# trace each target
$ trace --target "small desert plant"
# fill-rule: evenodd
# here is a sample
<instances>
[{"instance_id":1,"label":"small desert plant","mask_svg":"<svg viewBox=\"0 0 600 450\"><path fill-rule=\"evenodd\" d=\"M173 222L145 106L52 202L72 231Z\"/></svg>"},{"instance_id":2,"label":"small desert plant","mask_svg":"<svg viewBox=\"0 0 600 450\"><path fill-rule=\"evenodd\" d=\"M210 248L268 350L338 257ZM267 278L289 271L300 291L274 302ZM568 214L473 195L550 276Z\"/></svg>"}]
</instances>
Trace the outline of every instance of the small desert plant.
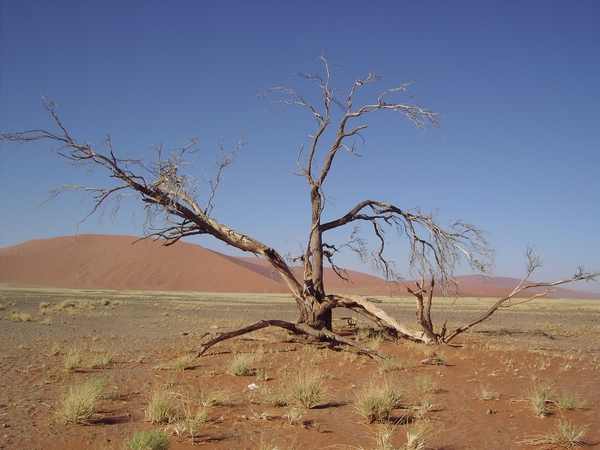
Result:
<instances>
[{"instance_id":1,"label":"small desert plant","mask_svg":"<svg viewBox=\"0 0 600 450\"><path fill-rule=\"evenodd\" d=\"M372 337L373 333L374 330L370 328L360 327L355 332L355 339L360 341L364 340L369 339Z\"/></svg>"},{"instance_id":2,"label":"small desert plant","mask_svg":"<svg viewBox=\"0 0 600 450\"><path fill-rule=\"evenodd\" d=\"M192 354L188 354L179 358L173 362L172 367L175 371L182 372L191 367L193 361L195 357L196 356Z\"/></svg>"},{"instance_id":3,"label":"small desert plant","mask_svg":"<svg viewBox=\"0 0 600 450\"><path fill-rule=\"evenodd\" d=\"M200 396L199 401L203 406L207 407L226 406L231 403L232 393L230 388L218 388L210 390L202 390Z\"/></svg>"},{"instance_id":4,"label":"small desert plant","mask_svg":"<svg viewBox=\"0 0 600 450\"><path fill-rule=\"evenodd\" d=\"M560 396L558 396L555 403L563 410L574 410L583 408L585 405L585 401L582 397L577 394L567 392L563 392Z\"/></svg>"},{"instance_id":5,"label":"small desert plant","mask_svg":"<svg viewBox=\"0 0 600 450\"><path fill-rule=\"evenodd\" d=\"M59 416L67 423L80 424L88 424L90 418L94 413L98 402L102 399L106 385L106 380L102 378L97 379L91 379L83 383L77 383L67 388L63 391L62 400L58 412Z\"/></svg>"},{"instance_id":6,"label":"small desert plant","mask_svg":"<svg viewBox=\"0 0 600 450\"><path fill-rule=\"evenodd\" d=\"M569 449L574 449L581 447L592 445L585 437L588 427L587 425L583 426L576 426L571 423L561 419L555 427L547 434L539 435L521 442L519 442L524 444L542 446L546 449L560 448Z\"/></svg>"},{"instance_id":7,"label":"small desert plant","mask_svg":"<svg viewBox=\"0 0 600 450\"><path fill-rule=\"evenodd\" d=\"M292 377L287 386L289 390L289 403L295 406L299 406L307 408L312 408L318 405L323 400L325 391L321 373L310 370L302 370Z\"/></svg>"},{"instance_id":8,"label":"small desert plant","mask_svg":"<svg viewBox=\"0 0 600 450\"><path fill-rule=\"evenodd\" d=\"M123 443L123 450L167 450L169 447L171 442L171 438L163 432L155 430L156 431L143 431L137 432L128 440Z\"/></svg>"},{"instance_id":9,"label":"small desert plant","mask_svg":"<svg viewBox=\"0 0 600 450\"><path fill-rule=\"evenodd\" d=\"M402 365L393 358L384 358L380 363L380 372L388 372L402 369Z\"/></svg>"},{"instance_id":10,"label":"small desert plant","mask_svg":"<svg viewBox=\"0 0 600 450\"><path fill-rule=\"evenodd\" d=\"M31 317L28 313L17 310L13 310L12 312L11 310L11 321L16 322L29 322L31 321Z\"/></svg>"},{"instance_id":11,"label":"small desert plant","mask_svg":"<svg viewBox=\"0 0 600 450\"><path fill-rule=\"evenodd\" d=\"M188 432L193 443L198 433L201 429L208 421L208 415L204 407L199 407L194 415L192 414L189 408L184 406L184 414L169 426L179 436L180 436Z\"/></svg>"},{"instance_id":12,"label":"small desert plant","mask_svg":"<svg viewBox=\"0 0 600 450\"><path fill-rule=\"evenodd\" d=\"M488 401L495 400L498 398L498 394L491 390L488 385L485 386L481 384L477 390L477 398L484 401Z\"/></svg>"},{"instance_id":13,"label":"small desert plant","mask_svg":"<svg viewBox=\"0 0 600 450\"><path fill-rule=\"evenodd\" d=\"M165 382L165 386L168 388L172 388L174 385L176 377L175 373L171 372L169 372L166 376Z\"/></svg>"},{"instance_id":14,"label":"small desert plant","mask_svg":"<svg viewBox=\"0 0 600 450\"><path fill-rule=\"evenodd\" d=\"M405 425L405 433L407 438L407 442L403 448L406 450L425 450L433 437L434 433L432 422L424 420L425 421L418 421Z\"/></svg>"},{"instance_id":15,"label":"small desert plant","mask_svg":"<svg viewBox=\"0 0 600 450\"><path fill-rule=\"evenodd\" d=\"M392 439L395 433L396 425L391 424L387 423L382 423L384 424L380 424L378 432L375 436L376 446L376 450L397 450L397 447L393 446Z\"/></svg>"},{"instance_id":16,"label":"small desert plant","mask_svg":"<svg viewBox=\"0 0 600 450\"><path fill-rule=\"evenodd\" d=\"M58 356L59 354L61 349L59 344L56 342L54 342L51 348L50 355L53 356Z\"/></svg>"},{"instance_id":17,"label":"small desert plant","mask_svg":"<svg viewBox=\"0 0 600 450\"><path fill-rule=\"evenodd\" d=\"M79 367L81 363L82 359L82 353L80 349L76 348L70 348L67 352L65 356L65 361L64 366L67 371L72 371Z\"/></svg>"},{"instance_id":18,"label":"small desert plant","mask_svg":"<svg viewBox=\"0 0 600 450\"><path fill-rule=\"evenodd\" d=\"M525 396L528 403L534 413L536 417L543 418L550 416L550 411L548 409L547 404L549 401L549 397L550 389L547 387L539 383L535 383L526 393Z\"/></svg>"},{"instance_id":19,"label":"small desert plant","mask_svg":"<svg viewBox=\"0 0 600 450\"><path fill-rule=\"evenodd\" d=\"M258 368L255 372L256 377L258 380L265 381L269 380L270 378L268 374L265 370L259 369Z\"/></svg>"},{"instance_id":20,"label":"small desert plant","mask_svg":"<svg viewBox=\"0 0 600 450\"><path fill-rule=\"evenodd\" d=\"M300 408L296 407L291 407L282 417L288 420L289 425L295 425L300 423L301 419L304 414L304 410Z\"/></svg>"},{"instance_id":21,"label":"small desert plant","mask_svg":"<svg viewBox=\"0 0 600 450\"><path fill-rule=\"evenodd\" d=\"M237 354L230 362L228 366L228 370L230 374L237 376L247 376L253 374L253 366L255 359L253 355L249 354Z\"/></svg>"},{"instance_id":22,"label":"small desert plant","mask_svg":"<svg viewBox=\"0 0 600 450\"><path fill-rule=\"evenodd\" d=\"M112 363L114 359L114 354L110 352L103 348L94 351L94 354L87 362L86 366L92 368L106 366Z\"/></svg>"},{"instance_id":23,"label":"small desert plant","mask_svg":"<svg viewBox=\"0 0 600 450\"><path fill-rule=\"evenodd\" d=\"M414 418L421 419L435 407L434 403L432 402L430 394L425 394L415 403L411 405L411 409L413 410L413 414Z\"/></svg>"},{"instance_id":24,"label":"small desert plant","mask_svg":"<svg viewBox=\"0 0 600 450\"><path fill-rule=\"evenodd\" d=\"M260 442L259 440L257 450L281 450L285 447L282 447L278 446L276 442L272 439L267 439L263 436L261 434Z\"/></svg>"},{"instance_id":25,"label":"small desert plant","mask_svg":"<svg viewBox=\"0 0 600 450\"><path fill-rule=\"evenodd\" d=\"M288 405L289 401L284 390L285 389L271 389L267 387L263 387L261 390L261 394L267 403L280 407Z\"/></svg>"},{"instance_id":26,"label":"small desert plant","mask_svg":"<svg viewBox=\"0 0 600 450\"><path fill-rule=\"evenodd\" d=\"M145 419L152 423L171 423L176 422L179 418L179 409L177 404L174 400L172 394L164 390L158 389L150 394L147 408L145 412Z\"/></svg>"},{"instance_id":27,"label":"small desert plant","mask_svg":"<svg viewBox=\"0 0 600 450\"><path fill-rule=\"evenodd\" d=\"M395 387L390 383L386 381L382 382L374 378L370 382L357 391L355 401L355 406L361 415L370 423L378 421L379 422L387 420L392 410L396 408L404 396L403 392Z\"/></svg>"},{"instance_id":28,"label":"small desert plant","mask_svg":"<svg viewBox=\"0 0 600 450\"><path fill-rule=\"evenodd\" d=\"M437 388L437 383L433 380L431 376L427 375L420 375L415 378L415 382L417 387L417 391L422 394L432 393L436 392Z\"/></svg>"},{"instance_id":29,"label":"small desert plant","mask_svg":"<svg viewBox=\"0 0 600 450\"><path fill-rule=\"evenodd\" d=\"M52 325L53 322L51 318L49 317L46 318L40 321L40 324L43 325Z\"/></svg>"}]
</instances>

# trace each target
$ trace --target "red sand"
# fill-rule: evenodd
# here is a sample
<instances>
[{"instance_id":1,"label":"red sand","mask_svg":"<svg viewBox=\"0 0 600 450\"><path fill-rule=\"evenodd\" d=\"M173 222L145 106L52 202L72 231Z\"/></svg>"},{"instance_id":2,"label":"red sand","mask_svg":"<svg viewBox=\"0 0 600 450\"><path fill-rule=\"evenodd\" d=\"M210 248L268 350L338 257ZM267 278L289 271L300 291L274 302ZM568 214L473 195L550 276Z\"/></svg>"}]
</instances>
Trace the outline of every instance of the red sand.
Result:
<instances>
[{"instance_id":1,"label":"red sand","mask_svg":"<svg viewBox=\"0 0 600 450\"><path fill-rule=\"evenodd\" d=\"M279 276L263 259L254 257L238 258L224 255L190 243L179 242L169 247L164 247L161 241L144 240L135 242L137 238L129 236L103 235L79 235L29 241L22 244L0 249L0 282L68 288L91 289L185 291L210 292L287 293L287 289ZM384 295L388 293L388 287L384 280L374 276L348 270L349 283L339 278L328 268L324 280L327 290L359 293L365 295ZM520 281L512 278L472 275L457 278L461 284L461 296L490 297L503 296ZM587 299L600 298L596 295L559 288L551 297ZM302 277L300 268L294 268L298 277Z\"/></svg>"}]
</instances>

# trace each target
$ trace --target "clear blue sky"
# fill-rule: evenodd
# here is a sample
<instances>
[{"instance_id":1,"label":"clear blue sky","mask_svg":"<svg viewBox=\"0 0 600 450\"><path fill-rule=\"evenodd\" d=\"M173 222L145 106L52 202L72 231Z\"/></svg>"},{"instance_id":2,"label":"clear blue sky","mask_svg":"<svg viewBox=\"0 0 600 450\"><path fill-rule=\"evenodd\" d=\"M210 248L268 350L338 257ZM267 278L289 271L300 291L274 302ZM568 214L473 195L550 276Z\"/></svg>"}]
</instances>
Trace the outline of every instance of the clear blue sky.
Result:
<instances>
[{"instance_id":1,"label":"clear blue sky","mask_svg":"<svg viewBox=\"0 0 600 450\"><path fill-rule=\"evenodd\" d=\"M528 244L535 243L546 262L534 279L555 279L572 275L578 265L600 269L600 2L594 1L163 1L38 1L2 0L1 61L1 127L3 131L53 127L41 101L44 93L64 105L59 109L63 122L77 139L98 143L110 133L116 151L123 155L149 155L150 145L176 146L195 136L204 150L195 168L211 172L218 141L225 136L232 145L245 130L252 139L231 168L216 199L215 218L284 252L297 250L308 234L308 197L304 179L294 176L296 152L314 130L315 121L303 109L289 109L277 114L264 114L268 101L255 96L272 86L288 86L316 99L314 86L288 74L296 71L321 72L320 55L341 66L334 71L334 83L346 93L354 80L373 70L384 76L382 84L363 90L364 98L374 100L383 89L416 78L412 101L445 114L443 130L423 133L394 113L369 116L369 127L357 147L362 159L343 154L325 189L332 201L324 219L336 218L363 199L387 200L401 207L441 208L441 222L462 218L486 230L497 255L495 275L520 277L524 270L523 252ZM100 224L93 218L77 227L92 203L78 194L66 194L53 203L37 207L49 189L63 183L99 185L104 179L99 172L89 176L70 168L42 142L24 146L4 145L1 150L1 248L31 240L78 233L141 234L143 217L125 207L114 223L106 216ZM204 237L192 241L228 254L232 252ZM599 283L576 285L578 289L600 292ZM406 257L398 246L397 260L402 268ZM346 267L360 269L358 263L348 258Z\"/></svg>"}]
</instances>

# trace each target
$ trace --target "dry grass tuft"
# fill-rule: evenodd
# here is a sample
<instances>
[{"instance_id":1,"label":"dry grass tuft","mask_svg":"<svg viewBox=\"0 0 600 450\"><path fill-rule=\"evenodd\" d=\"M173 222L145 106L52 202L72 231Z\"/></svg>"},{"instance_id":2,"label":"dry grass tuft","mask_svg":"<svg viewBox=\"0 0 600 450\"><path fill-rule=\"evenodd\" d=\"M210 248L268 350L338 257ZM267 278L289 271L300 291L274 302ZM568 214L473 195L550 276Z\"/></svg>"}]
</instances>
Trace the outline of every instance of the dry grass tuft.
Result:
<instances>
[{"instance_id":1,"label":"dry grass tuft","mask_svg":"<svg viewBox=\"0 0 600 450\"><path fill-rule=\"evenodd\" d=\"M16 322L30 322L31 320L31 315L25 312L24 312L17 310L12 310L11 313L11 321Z\"/></svg>"},{"instance_id":2,"label":"dry grass tuft","mask_svg":"<svg viewBox=\"0 0 600 450\"><path fill-rule=\"evenodd\" d=\"M180 417L178 404L174 399L172 394L162 389L157 389L151 393L148 399L148 405L145 414L145 420L154 423L175 423Z\"/></svg>"},{"instance_id":3,"label":"dry grass tuft","mask_svg":"<svg viewBox=\"0 0 600 450\"><path fill-rule=\"evenodd\" d=\"M79 367L80 367L82 359L82 353L80 349L76 348L70 348L67 352L65 356L65 360L64 364L65 370L69 371L73 371Z\"/></svg>"},{"instance_id":4,"label":"dry grass tuft","mask_svg":"<svg viewBox=\"0 0 600 450\"><path fill-rule=\"evenodd\" d=\"M57 411L59 415L65 423L80 424L88 424L91 416L95 413L98 402L103 398L105 388L107 383L105 379L101 378L97 379L91 379L83 383L77 383L63 390L62 401Z\"/></svg>"},{"instance_id":5,"label":"dry grass tuft","mask_svg":"<svg viewBox=\"0 0 600 450\"><path fill-rule=\"evenodd\" d=\"M525 399L534 413L536 417L543 418L550 416L550 411L547 406L550 399L550 388L539 383L532 384L532 387L527 390L525 394Z\"/></svg>"},{"instance_id":6,"label":"dry grass tuft","mask_svg":"<svg viewBox=\"0 0 600 450\"><path fill-rule=\"evenodd\" d=\"M361 415L370 423L388 420L390 413L397 407L404 396L404 393L387 381L382 381L376 378L372 378L369 383L366 384L356 392L355 401L355 406Z\"/></svg>"},{"instance_id":7,"label":"dry grass tuft","mask_svg":"<svg viewBox=\"0 0 600 450\"><path fill-rule=\"evenodd\" d=\"M287 389L289 389L289 404L297 407L312 408L318 405L323 401L325 393L325 388L323 382L323 377L320 372L312 370L302 370L290 378L287 384Z\"/></svg>"},{"instance_id":8,"label":"dry grass tuft","mask_svg":"<svg viewBox=\"0 0 600 450\"><path fill-rule=\"evenodd\" d=\"M403 448L405 450L423 450L429 448L429 445L435 434L432 422L427 420L417 421L404 426L407 442Z\"/></svg>"},{"instance_id":9,"label":"dry grass tuft","mask_svg":"<svg viewBox=\"0 0 600 450\"><path fill-rule=\"evenodd\" d=\"M123 446L123 450L167 450L170 446L171 442L171 438L163 432L156 430L147 432L145 431L136 432L130 439L124 442Z\"/></svg>"},{"instance_id":10,"label":"dry grass tuft","mask_svg":"<svg viewBox=\"0 0 600 450\"><path fill-rule=\"evenodd\" d=\"M570 449L574 449L594 445L585 438L588 426L578 426L574 425L570 422L560 419L557 425L547 434L539 435L518 443L524 444L540 446L544 449L553 449L557 448Z\"/></svg>"},{"instance_id":11,"label":"dry grass tuft","mask_svg":"<svg viewBox=\"0 0 600 450\"><path fill-rule=\"evenodd\" d=\"M255 357L251 354L242 353L234 356L234 357L230 362L228 366L228 372L235 376L248 376L254 373L253 366L255 362Z\"/></svg>"}]
</instances>

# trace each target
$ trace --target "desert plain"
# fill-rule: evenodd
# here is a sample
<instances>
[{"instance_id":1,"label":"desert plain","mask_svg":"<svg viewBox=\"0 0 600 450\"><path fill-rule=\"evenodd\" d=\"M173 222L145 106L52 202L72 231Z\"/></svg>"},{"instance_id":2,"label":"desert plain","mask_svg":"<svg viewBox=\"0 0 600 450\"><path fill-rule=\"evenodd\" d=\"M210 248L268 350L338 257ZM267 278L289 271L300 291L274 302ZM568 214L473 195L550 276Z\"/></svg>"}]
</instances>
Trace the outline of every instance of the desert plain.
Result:
<instances>
[{"instance_id":1,"label":"desert plain","mask_svg":"<svg viewBox=\"0 0 600 450\"><path fill-rule=\"evenodd\" d=\"M600 301L588 300L541 299L496 313L490 320L446 346L428 346L383 335L372 325L336 311L335 330L375 347L391 359L381 364L346 347L304 343L277 329L267 329L217 344L201 357L194 357L207 333L218 333L263 319L296 319L295 304L286 294L248 294L86 290L32 287L3 284L0 317L0 373L0 449L120 449L138 431L161 430L171 437L171 449L200 448L229 449L352 449L403 448L407 443L407 434L424 424L428 435L423 447L442 450L542 448L563 424L576 431L586 429L580 444L594 448L600 440ZM85 424L67 423L62 411L69 387L102 378L105 392ZM394 385L402 393L390 415L371 422L357 408L358 397L370 385ZM165 392L177 411L174 415L200 417L192 436L185 426L167 422L151 423L147 412L155 392ZM440 304L435 318L449 318L449 325L458 324L482 310L492 300L471 298ZM320 391L308 408L289 398L300 374L315 374ZM402 321L414 324L414 304L410 298L381 298L383 307ZM233 362L245 355L250 362L246 374L234 375ZM533 396L544 391L543 413L535 409ZM385 448L380 441L385 433L391 433Z\"/></svg>"}]
</instances>

